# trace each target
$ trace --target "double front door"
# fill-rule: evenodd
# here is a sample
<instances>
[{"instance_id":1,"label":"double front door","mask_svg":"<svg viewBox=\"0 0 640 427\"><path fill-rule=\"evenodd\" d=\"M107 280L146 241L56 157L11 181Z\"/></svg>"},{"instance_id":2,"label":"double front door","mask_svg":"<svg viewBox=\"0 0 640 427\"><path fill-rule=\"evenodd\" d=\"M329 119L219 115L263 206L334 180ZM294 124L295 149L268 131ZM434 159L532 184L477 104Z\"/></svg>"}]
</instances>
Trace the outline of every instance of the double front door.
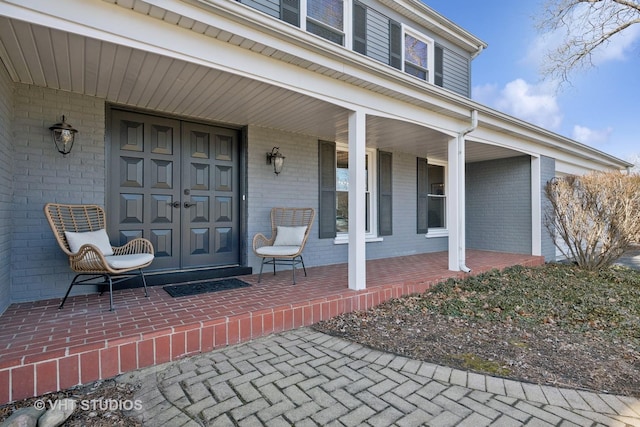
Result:
<instances>
[{"instance_id":1,"label":"double front door","mask_svg":"<svg viewBox=\"0 0 640 427\"><path fill-rule=\"evenodd\" d=\"M111 150L107 175L109 180L107 210L108 227L111 239L123 244L136 237L145 237L153 243L156 257L150 269L180 269L234 265L239 264L239 147L237 130L156 116L113 109L110 120Z\"/></svg>"}]
</instances>

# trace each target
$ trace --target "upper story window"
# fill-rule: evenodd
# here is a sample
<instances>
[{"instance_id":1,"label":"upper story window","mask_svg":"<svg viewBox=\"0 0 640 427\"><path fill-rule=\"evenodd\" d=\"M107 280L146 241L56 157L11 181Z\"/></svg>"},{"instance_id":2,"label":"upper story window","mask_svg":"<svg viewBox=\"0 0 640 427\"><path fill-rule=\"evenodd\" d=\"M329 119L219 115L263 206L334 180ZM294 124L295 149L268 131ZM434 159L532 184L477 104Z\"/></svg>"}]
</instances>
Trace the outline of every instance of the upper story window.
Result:
<instances>
[{"instance_id":1,"label":"upper story window","mask_svg":"<svg viewBox=\"0 0 640 427\"><path fill-rule=\"evenodd\" d=\"M344 39L345 35L344 30L345 2L342 0L306 0L306 30L309 32L341 45L344 45Z\"/></svg>"},{"instance_id":2,"label":"upper story window","mask_svg":"<svg viewBox=\"0 0 640 427\"><path fill-rule=\"evenodd\" d=\"M405 72L421 79L433 83L434 79L434 41L431 39L415 31L405 28L404 37L403 62Z\"/></svg>"}]
</instances>

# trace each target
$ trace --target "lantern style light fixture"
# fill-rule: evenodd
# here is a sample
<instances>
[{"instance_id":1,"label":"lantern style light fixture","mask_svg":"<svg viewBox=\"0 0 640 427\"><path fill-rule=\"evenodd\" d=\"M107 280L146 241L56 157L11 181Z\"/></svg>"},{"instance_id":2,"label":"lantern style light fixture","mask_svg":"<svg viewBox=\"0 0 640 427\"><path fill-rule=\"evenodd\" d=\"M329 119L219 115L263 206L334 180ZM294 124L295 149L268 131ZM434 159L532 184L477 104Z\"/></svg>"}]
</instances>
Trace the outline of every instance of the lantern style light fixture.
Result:
<instances>
[{"instance_id":1,"label":"lantern style light fixture","mask_svg":"<svg viewBox=\"0 0 640 427\"><path fill-rule=\"evenodd\" d=\"M278 175L281 173L283 166L285 157L279 152L279 147L273 147L271 152L266 153L267 159L267 164L273 164L275 174Z\"/></svg>"},{"instance_id":2,"label":"lantern style light fixture","mask_svg":"<svg viewBox=\"0 0 640 427\"><path fill-rule=\"evenodd\" d=\"M75 138L75 135L78 131L65 121L65 117L63 114L61 123L57 123L49 128L51 132L54 143L58 151L65 156L70 152L73 146Z\"/></svg>"}]
</instances>

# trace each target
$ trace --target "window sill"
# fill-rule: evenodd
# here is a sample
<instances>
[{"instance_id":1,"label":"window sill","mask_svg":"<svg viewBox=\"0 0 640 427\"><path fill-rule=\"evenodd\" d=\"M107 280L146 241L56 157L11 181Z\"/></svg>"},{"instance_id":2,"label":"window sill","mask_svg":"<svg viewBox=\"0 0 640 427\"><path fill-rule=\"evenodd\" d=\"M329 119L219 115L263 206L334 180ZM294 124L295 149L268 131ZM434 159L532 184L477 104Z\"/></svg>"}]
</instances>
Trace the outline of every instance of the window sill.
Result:
<instances>
[{"instance_id":1,"label":"window sill","mask_svg":"<svg viewBox=\"0 0 640 427\"><path fill-rule=\"evenodd\" d=\"M348 235L344 234L346 235L338 235L338 236L334 238L334 244L339 245L344 244L348 244L349 240ZM378 242L385 240L381 237L380 237L373 235L368 235L366 236L365 237L365 243Z\"/></svg>"},{"instance_id":2,"label":"window sill","mask_svg":"<svg viewBox=\"0 0 640 427\"><path fill-rule=\"evenodd\" d=\"M427 234L425 234L425 238L437 238L448 237L449 234L447 229L436 229L434 230L429 230Z\"/></svg>"}]
</instances>

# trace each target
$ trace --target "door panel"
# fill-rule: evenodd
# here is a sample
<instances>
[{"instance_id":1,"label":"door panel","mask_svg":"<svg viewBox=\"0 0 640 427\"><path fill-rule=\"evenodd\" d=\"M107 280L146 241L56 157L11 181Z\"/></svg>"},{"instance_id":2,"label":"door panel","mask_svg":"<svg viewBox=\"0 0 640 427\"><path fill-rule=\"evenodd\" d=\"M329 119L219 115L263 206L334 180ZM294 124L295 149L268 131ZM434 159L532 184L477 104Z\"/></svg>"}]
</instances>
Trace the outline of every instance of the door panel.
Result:
<instances>
[{"instance_id":1,"label":"door panel","mask_svg":"<svg viewBox=\"0 0 640 427\"><path fill-rule=\"evenodd\" d=\"M183 240L182 252L186 263L192 266L211 265L212 260L217 265L237 264L239 260L239 218L237 205L238 201L238 156L237 152L238 142L237 131L193 123L184 122L182 130L183 164L183 191L184 205L187 210L182 227L182 235L190 237Z\"/></svg>"},{"instance_id":2,"label":"door panel","mask_svg":"<svg viewBox=\"0 0 640 427\"><path fill-rule=\"evenodd\" d=\"M109 172L108 216L111 239L121 245L136 237L149 238L157 254L151 269L179 269L195 267L239 264L238 177L238 131L138 113L112 110L111 127L111 168Z\"/></svg>"}]
</instances>

